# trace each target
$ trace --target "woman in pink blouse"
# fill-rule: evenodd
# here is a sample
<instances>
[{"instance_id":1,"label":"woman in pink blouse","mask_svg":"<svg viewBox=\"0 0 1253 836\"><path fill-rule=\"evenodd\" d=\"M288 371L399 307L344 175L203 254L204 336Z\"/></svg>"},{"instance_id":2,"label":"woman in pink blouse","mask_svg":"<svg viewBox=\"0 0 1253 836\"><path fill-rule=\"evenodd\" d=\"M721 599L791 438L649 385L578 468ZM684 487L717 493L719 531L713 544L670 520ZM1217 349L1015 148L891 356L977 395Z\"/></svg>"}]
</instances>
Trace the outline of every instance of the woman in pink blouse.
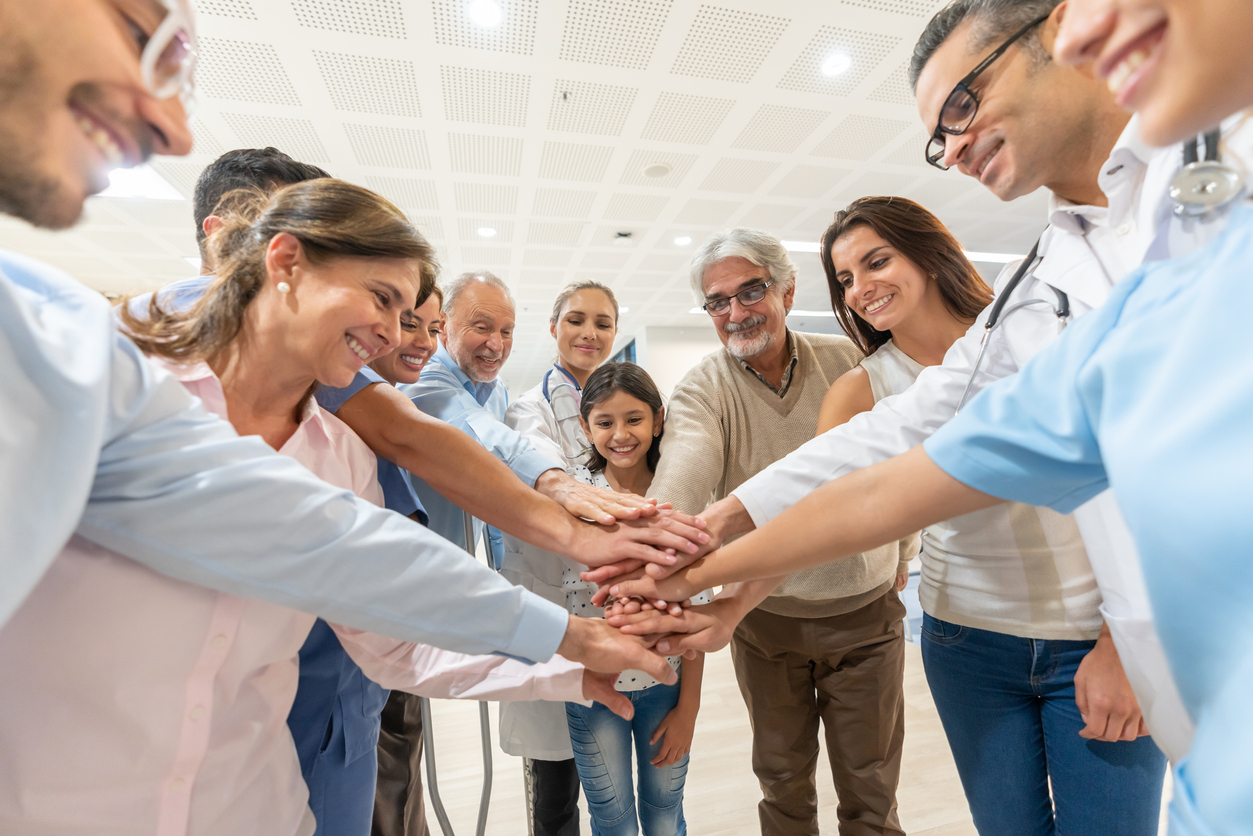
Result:
<instances>
[{"instance_id":1,"label":"woman in pink blouse","mask_svg":"<svg viewBox=\"0 0 1253 836\"><path fill-rule=\"evenodd\" d=\"M311 834L315 826L286 720L297 684L297 655L315 616L173 580L85 540L74 538L0 636L0 834L65 834ZM431 248L397 208L367 190L325 178L289 187L270 197L238 193L228 197L236 213L212 240L220 270L212 287L195 307L181 315L152 308L150 321L122 315L138 343L242 435L255 435L334 485L381 504L375 456L347 426L316 405L310 394L317 383L344 387L364 364L399 345L401 313L430 292L436 271ZM467 656L338 627L339 640L366 673L385 687L433 696L491 699L615 700L611 679L560 658L533 667L501 656Z\"/></svg>"}]
</instances>

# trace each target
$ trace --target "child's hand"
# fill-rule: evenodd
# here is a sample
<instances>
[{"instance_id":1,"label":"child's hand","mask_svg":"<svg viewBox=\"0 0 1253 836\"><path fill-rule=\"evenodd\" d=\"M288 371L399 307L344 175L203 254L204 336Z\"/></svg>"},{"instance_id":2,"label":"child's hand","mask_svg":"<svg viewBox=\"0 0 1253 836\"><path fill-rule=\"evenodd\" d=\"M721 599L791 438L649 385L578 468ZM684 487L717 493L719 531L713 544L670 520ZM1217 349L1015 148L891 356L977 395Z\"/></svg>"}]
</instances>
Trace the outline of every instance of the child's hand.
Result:
<instances>
[{"instance_id":1,"label":"child's hand","mask_svg":"<svg viewBox=\"0 0 1253 836\"><path fill-rule=\"evenodd\" d=\"M664 767L676 763L689 753L693 737L696 715L696 711L687 709L684 705L678 705L659 724L649 744L656 745L659 740L663 742L658 753L650 762L654 767Z\"/></svg>"}]
</instances>

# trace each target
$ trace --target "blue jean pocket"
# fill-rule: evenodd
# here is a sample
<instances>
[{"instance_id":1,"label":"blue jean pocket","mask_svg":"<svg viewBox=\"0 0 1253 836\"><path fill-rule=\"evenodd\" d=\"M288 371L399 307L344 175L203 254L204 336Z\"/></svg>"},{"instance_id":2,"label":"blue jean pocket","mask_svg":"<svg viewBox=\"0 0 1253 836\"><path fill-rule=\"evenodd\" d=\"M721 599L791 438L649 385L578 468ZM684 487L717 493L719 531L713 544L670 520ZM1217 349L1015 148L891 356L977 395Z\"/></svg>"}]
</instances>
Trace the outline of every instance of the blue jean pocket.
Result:
<instances>
[{"instance_id":1,"label":"blue jean pocket","mask_svg":"<svg viewBox=\"0 0 1253 836\"><path fill-rule=\"evenodd\" d=\"M924 612L922 630L928 639L937 643L947 645L955 645L964 641L969 633L969 627L954 624L932 617Z\"/></svg>"}]
</instances>

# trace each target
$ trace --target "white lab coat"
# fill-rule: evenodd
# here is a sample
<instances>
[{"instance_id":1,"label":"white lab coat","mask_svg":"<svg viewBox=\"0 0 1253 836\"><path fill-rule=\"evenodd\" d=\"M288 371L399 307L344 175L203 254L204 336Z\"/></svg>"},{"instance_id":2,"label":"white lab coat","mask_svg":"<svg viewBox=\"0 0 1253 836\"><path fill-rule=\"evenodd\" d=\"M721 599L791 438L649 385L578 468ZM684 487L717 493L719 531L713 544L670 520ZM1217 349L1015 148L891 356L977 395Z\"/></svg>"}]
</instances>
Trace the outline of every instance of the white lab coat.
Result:
<instances>
[{"instance_id":1,"label":"white lab coat","mask_svg":"<svg viewBox=\"0 0 1253 836\"><path fill-rule=\"evenodd\" d=\"M1137 118L1132 120L1103 168L1098 182L1109 199L1109 209L1066 205L1055 198L1050 202L1050 224L1040 242L1041 263L1018 287L1008 305L1035 298L1046 301L1006 315L991 336L971 392L1014 373L1060 333L1052 287L1069 294L1072 318L1103 304L1113 284L1145 260L1173 258L1196 250L1221 230L1225 217L1183 221L1173 215L1167 189L1182 160L1180 147L1152 150L1139 141ZM984 333L985 311L966 335L951 346L942 365L925 369L910 390L879 402L874 409L813 440L733 491L759 527L818 487L842 475L903 453L922 442L953 416L971 375ZM1177 691L1156 632L1138 555L1110 490L1079 508L1074 514L1103 598L1101 609L1154 739L1173 762L1187 753L1194 729ZM1224 160L1242 169L1253 159L1253 120L1242 114L1224 123ZM1016 268L1008 264L994 285L998 295Z\"/></svg>"}]
</instances>

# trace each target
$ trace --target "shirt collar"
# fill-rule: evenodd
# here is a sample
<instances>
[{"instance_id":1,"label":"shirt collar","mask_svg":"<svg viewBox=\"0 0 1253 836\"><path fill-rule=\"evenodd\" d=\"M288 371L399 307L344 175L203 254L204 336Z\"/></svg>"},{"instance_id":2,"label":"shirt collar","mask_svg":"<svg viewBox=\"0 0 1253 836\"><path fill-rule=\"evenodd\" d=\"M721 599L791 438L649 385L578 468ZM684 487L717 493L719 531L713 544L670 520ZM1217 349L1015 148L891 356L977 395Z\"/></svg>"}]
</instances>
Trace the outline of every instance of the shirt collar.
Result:
<instances>
[{"instance_id":1,"label":"shirt collar","mask_svg":"<svg viewBox=\"0 0 1253 836\"><path fill-rule=\"evenodd\" d=\"M777 389L771 384L745 360L735 358L741 367L755 377L780 398L785 397L789 389L793 374L799 359L799 353L796 339L792 339L790 329L786 329L785 338L790 348L790 359L783 374L780 387Z\"/></svg>"},{"instance_id":2,"label":"shirt collar","mask_svg":"<svg viewBox=\"0 0 1253 836\"><path fill-rule=\"evenodd\" d=\"M499 378L486 383L476 383L462 370L441 342L433 357L440 362L467 392L474 396L480 407L484 405L494 392L499 382Z\"/></svg>"},{"instance_id":3,"label":"shirt collar","mask_svg":"<svg viewBox=\"0 0 1253 836\"><path fill-rule=\"evenodd\" d=\"M1129 122L1120 136L1098 175L1098 184L1110 203L1109 208L1074 203L1053 193L1049 192L1049 223L1071 233L1082 234L1094 223L1101 223L1112 214L1118 217L1124 210L1119 202L1132 200L1134 189L1124 189L1124 184L1138 181L1142 176L1154 154L1154 149L1145 144L1140 135L1139 118L1136 114Z\"/></svg>"}]
</instances>

